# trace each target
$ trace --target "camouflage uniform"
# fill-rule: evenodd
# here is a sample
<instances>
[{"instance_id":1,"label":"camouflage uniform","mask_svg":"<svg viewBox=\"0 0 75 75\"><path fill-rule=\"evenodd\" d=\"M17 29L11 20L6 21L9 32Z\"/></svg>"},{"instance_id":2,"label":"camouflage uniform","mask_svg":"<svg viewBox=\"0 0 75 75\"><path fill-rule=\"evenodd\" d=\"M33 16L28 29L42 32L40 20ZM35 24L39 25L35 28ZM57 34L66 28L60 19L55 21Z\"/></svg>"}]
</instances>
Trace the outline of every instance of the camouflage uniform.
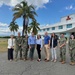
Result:
<instances>
[{"instance_id":1,"label":"camouflage uniform","mask_svg":"<svg viewBox=\"0 0 75 75\"><path fill-rule=\"evenodd\" d=\"M60 48L60 55L61 61L65 61L66 57L66 45L64 45L64 46ZM60 38L59 43L60 41L60 46L65 43L66 43L66 41L65 36L64 38Z\"/></svg>"},{"instance_id":2,"label":"camouflage uniform","mask_svg":"<svg viewBox=\"0 0 75 75\"><path fill-rule=\"evenodd\" d=\"M71 62L75 62L75 38L74 40L70 39L69 42L69 48L70 58ZM71 48L73 49L70 49Z\"/></svg>"},{"instance_id":3,"label":"camouflage uniform","mask_svg":"<svg viewBox=\"0 0 75 75\"><path fill-rule=\"evenodd\" d=\"M23 55L24 59L27 59L28 47L28 39L24 38L23 37L21 45L22 47Z\"/></svg>"},{"instance_id":4,"label":"camouflage uniform","mask_svg":"<svg viewBox=\"0 0 75 75\"><path fill-rule=\"evenodd\" d=\"M17 59L18 53L20 50L20 58L22 58L22 50L21 46L18 45L21 44L22 40L22 37L16 37L15 40L15 59Z\"/></svg>"}]
</instances>

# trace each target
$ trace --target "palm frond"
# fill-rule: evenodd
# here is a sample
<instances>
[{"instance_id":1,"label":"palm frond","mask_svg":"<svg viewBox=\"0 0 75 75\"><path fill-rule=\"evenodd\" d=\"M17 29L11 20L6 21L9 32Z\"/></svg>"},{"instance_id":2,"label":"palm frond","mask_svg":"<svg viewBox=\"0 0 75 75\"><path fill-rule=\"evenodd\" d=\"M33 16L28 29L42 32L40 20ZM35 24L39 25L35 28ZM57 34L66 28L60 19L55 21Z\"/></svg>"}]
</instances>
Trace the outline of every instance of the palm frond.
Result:
<instances>
[{"instance_id":1,"label":"palm frond","mask_svg":"<svg viewBox=\"0 0 75 75\"><path fill-rule=\"evenodd\" d=\"M21 9L19 8L13 8L12 11L19 11Z\"/></svg>"},{"instance_id":2,"label":"palm frond","mask_svg":"<svg viewBox=\"0 0 75 75\"><path fill-rule=\"evenodd\" d=\"M13 32L16 31L16 33L19 28L19 26L15 23L17 22L11 22L9 26L8 26L11 32L12 30Z\"/></svg>"},{"instance_id":3,"label":"palm frond","mask_svg":"<svg viewBox=\"0 0 75 75\"><path fill-rule=\"evenodd\" d=\"M39 24L40 25L36 20L31 20L33 21L29 24L30 26L30 27L34 33L35 35L39 32L37 31L40 30Z\"/></svg>"},{"instance_id":4,"label":"palm frond","mask_svg":"<svg viewBox=\"0 0 75 75\"><path fill-rule=\"evenodd\" d=\"M22 17L23 17L23 19L29 18L27 19L35 20L35 16L37 16L37 13L35 11L35 7L32 5L28 5L26 1L22 1L22 2L16 5L13 9L14 12L13 17L13 21L14 23L16 19ZM38 27L39 23L35 23L37 22L33 23L35 22L31 23L30 27L28 27L28 32L32 31L31 30L32 28L34 32L35 30L37 34L38 31L36 30L40 29ZM10 28L12 31L13 26L11 26ZM18 28L17 26L16 28ZM35 29L34 30L34 28L35 28ZM16 32L16 29L15 30Z\"/></svg>"},{"instance_id":5,"label":"palm frond","mask_svg":"<svg viewBox=\"0 0 75 75\"><path fill-rule=\"evenodd\" d=\"M17 8L22 8L22 5L20 4L18 4L14 7Z\"/></svg>"},{"instance_id":6,"label":"palm frond","mask_svg":"<svg viewBox=\"0 0 75 75\"><path fill-rule=\"evenodd\" d=\"M30 5L29 8L35 11L35 9L33 5Z\"/></svg>"},{"instance_id":7,"label":"palm frond","mask_svg":"<svg viewBox=\"0 0 75 75\"><path fill-rule=\"evenodd\" d=\"M23 1L20 3L24 6L22 7L27 6L28 6L27 2Z\"/></svg>"}]
</instances>

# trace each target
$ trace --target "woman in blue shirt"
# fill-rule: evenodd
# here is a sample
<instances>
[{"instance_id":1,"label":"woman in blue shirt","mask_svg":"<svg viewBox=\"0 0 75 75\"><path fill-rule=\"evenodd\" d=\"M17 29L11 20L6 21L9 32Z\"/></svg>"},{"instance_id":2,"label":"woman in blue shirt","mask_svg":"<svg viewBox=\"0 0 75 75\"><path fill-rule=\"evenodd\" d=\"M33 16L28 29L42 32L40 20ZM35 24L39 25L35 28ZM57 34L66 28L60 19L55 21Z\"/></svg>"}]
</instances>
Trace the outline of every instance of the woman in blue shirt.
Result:
<instances>
[{"instance_id":1,"label":"woman in blue shirt","mask_svg":"<svg viewBox=\"0 0 75 75\"><path fill-rule=\"evenodd\" d=\"M37 48L38 58L37 62L38 60L40 63L41 59L41 55L42 45L42 40L40 35L37 35L37 41L36 39Z\"/></svg>"}]
</instances>

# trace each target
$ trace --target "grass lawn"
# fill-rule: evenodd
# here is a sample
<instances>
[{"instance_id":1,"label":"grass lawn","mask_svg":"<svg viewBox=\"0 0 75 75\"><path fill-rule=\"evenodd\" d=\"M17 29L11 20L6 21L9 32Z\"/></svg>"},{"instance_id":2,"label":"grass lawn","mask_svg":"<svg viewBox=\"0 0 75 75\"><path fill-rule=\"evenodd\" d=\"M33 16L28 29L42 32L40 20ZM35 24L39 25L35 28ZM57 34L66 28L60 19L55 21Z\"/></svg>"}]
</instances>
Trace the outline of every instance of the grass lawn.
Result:
<instances>
[{"instance_id":1,"label":"grass lawn","mask_svg":"<svg viewBox=\"0 0 75 75\"><path fill-rule=\"evenodd\" d=\"M0 38L0 52L6 52L7 50L7 40L9 39L6 39L2 38L4 39Z\"/></svg>"}]
</instances>

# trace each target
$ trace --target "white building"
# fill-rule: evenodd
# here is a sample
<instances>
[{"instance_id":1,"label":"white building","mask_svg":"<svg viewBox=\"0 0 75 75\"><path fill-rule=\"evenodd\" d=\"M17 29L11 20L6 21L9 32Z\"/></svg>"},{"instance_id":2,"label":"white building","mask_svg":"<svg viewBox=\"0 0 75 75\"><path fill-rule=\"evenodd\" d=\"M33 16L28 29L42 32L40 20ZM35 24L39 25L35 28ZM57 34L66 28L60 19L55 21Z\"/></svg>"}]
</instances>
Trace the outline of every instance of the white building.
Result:
<instances>
[{"instance_id":1,"label":"white building","mask_svg":"<svg viewBox=\"0 0 75 75\"><path fill-rule=\"evenodd\" d=\"M37 33L43 36L45 32L48 32L50 34L54 32L55 33L58 35L60 35L62 33L66 34L65 35L65 37L69 37L71 35L69 34L74 34L75 36L75 14L70 14L72 15L66 16L61 18L61 21L52 25L49 25L41 27L40 26L41 30Z\"/></svg>"}]
</instances>

